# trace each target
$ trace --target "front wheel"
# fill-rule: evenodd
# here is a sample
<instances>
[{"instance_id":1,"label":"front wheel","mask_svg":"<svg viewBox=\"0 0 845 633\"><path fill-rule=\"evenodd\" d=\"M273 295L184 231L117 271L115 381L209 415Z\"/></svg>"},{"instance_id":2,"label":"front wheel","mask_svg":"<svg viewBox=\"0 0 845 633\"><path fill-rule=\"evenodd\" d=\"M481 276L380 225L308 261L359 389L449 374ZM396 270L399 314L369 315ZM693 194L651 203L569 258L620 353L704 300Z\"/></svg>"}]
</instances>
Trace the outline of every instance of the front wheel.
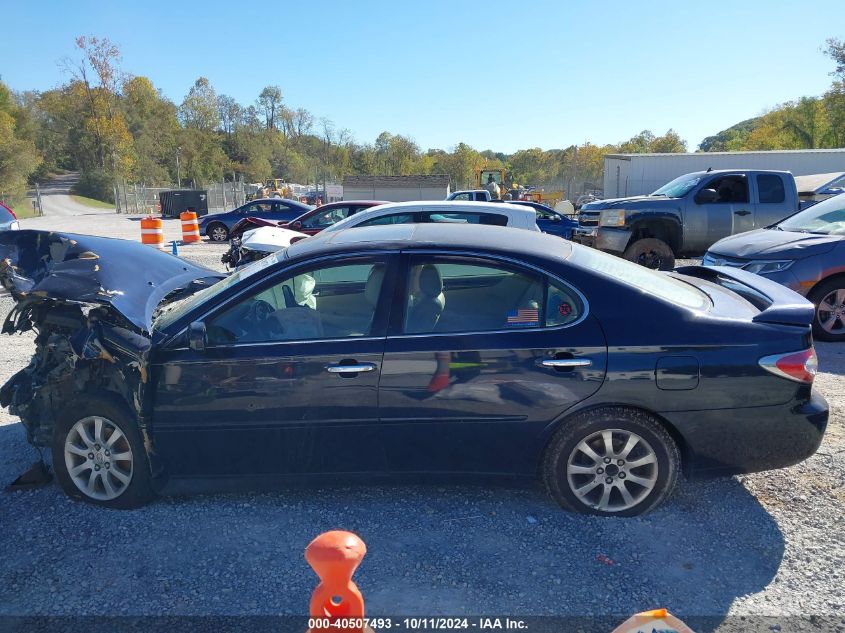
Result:
<instances>
[{"instance_id":1,"label":"front wheel","mask_svg":"<svg viewBox=\"0 0 845 633\"><path fill-rule=\"evenodd\" d=\"M208 229L207 233L211 240L217 242L224 242L228 239L229 235L229 231L225 225L221 223L213 223Z\"/></svg>"},{"instance_id":2,"label":"front wheel","mask_svg":"<svg viewBox=\"0 0 845 633\"><path fill-rule=\"evenodd\" d=\"M845 341L845 278L829 279L819 284L810 294L808 298L815 304L815 313L813 321L813 336L818 340L836 342Z\"/></svg>"},{"instance_id":3,"label":"front wheel","mask_svg":"<svg viewBox=\"0 0 845 633\"><path fill-rule=\"evenodd\" d=\"M140 433L132 417L126 409L106 398L92 396L67 408L67 412L55 426L52 447L52 460L58 482L68 496L98 505L126 509L138 507L148 502L152 497L150 470Z\"/></svg>"},{"instance_id":4,"label":"front wheel","mask_svg":"<svg viewBox=\"0 0 845 633\"><path fill-rule=\"evenodd\" d=\"M584 412L565 422L548 446L543 464L543 479L551 495L563 508L582 513L604 516L635 516L648 512L663 502L670 494L676 483L680 467L680 454L676 444L666 430L657 420L640 411L617 407Z\"/></svg>"},{"instance_id":5,"label":"front wheel","mask_svg":"<svg viewBox=\"0 0 845 633\"><path fill-rule=\"evenodd\" d=\"M628 260L654 270L668 271L674 269L675 259L674 254L670 246L662 240L655 238L644 238L634 242L625 249L623 257Z\"/></svg>"}]
</instances>

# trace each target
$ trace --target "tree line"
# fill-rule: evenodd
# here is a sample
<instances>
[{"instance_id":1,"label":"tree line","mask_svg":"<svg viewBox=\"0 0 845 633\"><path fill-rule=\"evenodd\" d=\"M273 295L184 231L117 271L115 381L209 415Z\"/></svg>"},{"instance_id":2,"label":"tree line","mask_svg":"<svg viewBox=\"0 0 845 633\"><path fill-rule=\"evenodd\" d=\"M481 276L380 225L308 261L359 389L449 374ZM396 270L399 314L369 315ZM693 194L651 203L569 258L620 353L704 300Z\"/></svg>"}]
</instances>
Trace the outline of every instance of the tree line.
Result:
<instances>
[{"instance_id":1,"label":"tree line","mask_svg":"<svg viewBox=\"0 0 845 633\"><path fill-rule=\"evenodd\" d=\"M687 143L671 129L660 137L647 130L618 144L598 145L587 142L562 149L523 149L510 154L474 148L460 141L452 149L422 149L412 138L383 131L372 143L356 141L350 130L286 102L280 86L265 86L252 104L242 104L230 96L218 93L206 77L198 78L178 105L166 98L148 77L127 75L120 69L120 49L106 38L83 36L75 40L76 57L64 61L70 79L57 88L42 92L29 91L14 93L0 81L0 197L14 201L22 199L28 184L58 170L80 171L79 193L103 200L113 200L113 184L121 180L149 185L190 184L197 186L241 177L248 182L262 182L273 176L298 183L339 182L346 175L394 175L448 173L454 189L472 186L477 168L505 168L509 181L579 191L601 187L605 153L687 152ZM776 108L765 115L703 140L704 151L841 146L845 143L845 55L842 41L828 40L826 53L837 63L833 87L822 97L809 97Z\"/></svg>"}]
</instances>

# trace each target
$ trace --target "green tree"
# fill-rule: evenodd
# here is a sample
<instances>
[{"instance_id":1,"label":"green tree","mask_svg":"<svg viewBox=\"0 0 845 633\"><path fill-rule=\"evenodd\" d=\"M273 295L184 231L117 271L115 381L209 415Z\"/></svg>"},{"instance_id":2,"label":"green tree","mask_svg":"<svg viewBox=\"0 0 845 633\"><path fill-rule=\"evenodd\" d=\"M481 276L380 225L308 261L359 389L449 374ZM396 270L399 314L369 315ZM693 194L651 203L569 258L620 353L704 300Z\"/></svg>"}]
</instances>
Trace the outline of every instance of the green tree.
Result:
<instances>
[{"instance_id":1,"label":"green tree","mask_svg":"<svg viewBox=\"0 0 845 633\"><path fill-rule=\"evenodd\" d=\"M21 202L25 196L27 179L38 167L41 162L41 157L32 139L26 137L18 123L23 114L17 105L11 92L7 86L0 81L0 198L14 204Z\"/></svg>"}]
</instances>

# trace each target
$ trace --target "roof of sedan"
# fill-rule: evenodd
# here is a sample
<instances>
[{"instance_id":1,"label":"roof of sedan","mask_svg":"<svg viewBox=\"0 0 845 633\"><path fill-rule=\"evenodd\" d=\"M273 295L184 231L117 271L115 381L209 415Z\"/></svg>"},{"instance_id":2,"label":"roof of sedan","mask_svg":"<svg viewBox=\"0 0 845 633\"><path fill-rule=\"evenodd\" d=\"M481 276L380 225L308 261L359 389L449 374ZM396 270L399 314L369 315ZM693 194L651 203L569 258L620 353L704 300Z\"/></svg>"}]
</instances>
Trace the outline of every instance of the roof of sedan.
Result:
<instances>
[{"instance_id":1,"label":"roof of sedan","mask_svg":"<svg viewBox=\"0 0 845 633\"><path fill-rule=\"evenodd\" d=\"M359 250L375 250L385 249L391 250L435 248L476 250L566 259L572 251L571 243L558 237L538 232L507 227L473 224L425 223L412 224L379 225L348 229L336 232L324 232L293 244L286 251L288 257L294 258L332 252Z\"/></svg>"}]
</instances>

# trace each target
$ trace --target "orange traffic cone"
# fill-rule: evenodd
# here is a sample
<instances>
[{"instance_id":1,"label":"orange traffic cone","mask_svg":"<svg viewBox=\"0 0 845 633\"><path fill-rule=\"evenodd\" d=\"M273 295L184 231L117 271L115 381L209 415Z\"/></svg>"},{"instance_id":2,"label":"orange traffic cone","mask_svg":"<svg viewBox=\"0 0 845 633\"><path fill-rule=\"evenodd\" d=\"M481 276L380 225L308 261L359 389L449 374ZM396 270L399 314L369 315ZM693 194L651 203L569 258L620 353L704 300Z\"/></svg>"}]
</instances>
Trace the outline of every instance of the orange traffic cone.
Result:
<instances>
[{"instance_id":1,"label":"orange traffic cone","mask_svg":"<svg viewBox=\"0 0 845 633\"><path fill-rule=\"evenodd\" d=\"M313 592L309 609L311 624L311 631L327 631L349 633L365 633L364 620L364 600L362 594L352 579L353 575L366 553L366 545L356 534L344 531L329 531L318 536L305 548L305 559L320 578L320 582Z\"/></svg>"}]
</instances>

